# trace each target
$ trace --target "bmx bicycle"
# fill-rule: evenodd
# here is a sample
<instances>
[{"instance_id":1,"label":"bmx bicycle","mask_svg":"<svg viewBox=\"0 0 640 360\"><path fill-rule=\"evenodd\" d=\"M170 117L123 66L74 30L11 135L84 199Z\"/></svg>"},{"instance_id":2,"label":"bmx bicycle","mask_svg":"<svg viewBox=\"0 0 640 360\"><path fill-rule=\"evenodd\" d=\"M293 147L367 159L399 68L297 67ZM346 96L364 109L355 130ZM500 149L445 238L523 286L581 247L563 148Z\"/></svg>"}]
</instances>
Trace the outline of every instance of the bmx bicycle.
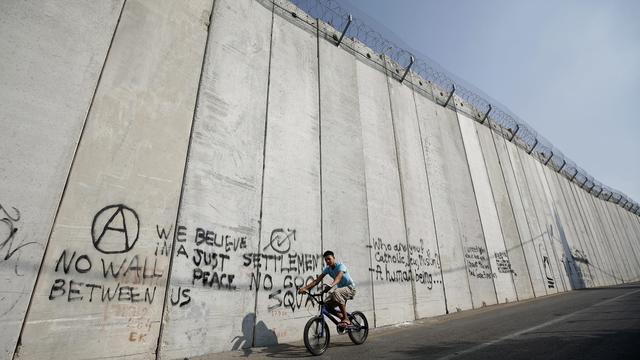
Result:
<instances>
[{"instance_id":1,"label":"bmx bicycle","mask_svg":"<svg viewBox=\"0 0 640 360\"><path fill-rule=\"evenodd\" d=\"M339 335L346 333L354 344L359 345L364 343L367 338L369 329L367 320L364 314L358 310L347 314L351 323L348 327L338 327L340 320L338 313L335 308L328 307L324 298L324 295L329 292L332 288L325 284L322 292L314 294L308 292L308 296L319 306L319 315L315 316L308 320L305 326L303 336L305 346L310 353L314 355L320 355L324 353L329 346L330 338L329 328L327 323L325 317L335 324Z\"/></svg>"}]
</instances>

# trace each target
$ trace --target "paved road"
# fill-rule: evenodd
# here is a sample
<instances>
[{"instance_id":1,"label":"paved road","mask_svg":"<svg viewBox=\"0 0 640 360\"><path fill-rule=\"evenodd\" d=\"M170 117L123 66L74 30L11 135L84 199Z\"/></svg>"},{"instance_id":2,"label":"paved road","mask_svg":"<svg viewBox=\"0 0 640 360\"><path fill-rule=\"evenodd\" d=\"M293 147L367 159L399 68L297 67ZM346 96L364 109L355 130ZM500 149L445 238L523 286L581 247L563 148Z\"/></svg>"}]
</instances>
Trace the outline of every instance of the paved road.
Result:
<instances>
[{"instance_id":1,"label":"paved road","mask_svg":"<svg viewBox=\"0 0 640 360\"><path fill-rule=\"evenodd\" d=\"M352 345L347 336L332 336L332 343L326 353L317 359L435 359L441 360L456 359L582 359L640 359L640 319L640 283L618 287L582 290L516 303L497 306L422 320L409 324L372 330L366 343L359 346ZM203 360L235 358L261 359L278 358L288 359L310 357L302 343L279 345L275 347L248 349L244 352L232 352L197 358Z\"/></svg>"}]
</instances>

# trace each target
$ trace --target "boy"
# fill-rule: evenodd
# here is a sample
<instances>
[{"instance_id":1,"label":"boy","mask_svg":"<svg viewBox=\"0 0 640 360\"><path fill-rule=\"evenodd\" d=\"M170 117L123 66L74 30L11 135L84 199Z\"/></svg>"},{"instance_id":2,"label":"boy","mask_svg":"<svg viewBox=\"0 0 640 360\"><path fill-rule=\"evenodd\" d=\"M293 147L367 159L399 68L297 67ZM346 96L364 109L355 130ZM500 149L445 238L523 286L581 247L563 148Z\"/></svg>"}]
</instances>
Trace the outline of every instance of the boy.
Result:
<instances>
[{"instance_id":1,"label":"boy","mask_svg":"<svg viewBox=\"0 0 640 360\"><path fill-rule=\"evenodd\" d=\"M327 305L332 308L339 307L341 321L337 326L345 328L351 324L348 318L346 308L346 301L352 299L355 295L356 291L355 284L348 273L347 268L344 264L336 262L333 251L325 251L323 255L324 260L327 266L323 270L321 274L313 281L309 284L299 289L298 292L302 294L306 292L310 289L321 283L325 276L329 275L333 280L330 287L338 286L330 295Z\"/></svg>"}]
</instances>

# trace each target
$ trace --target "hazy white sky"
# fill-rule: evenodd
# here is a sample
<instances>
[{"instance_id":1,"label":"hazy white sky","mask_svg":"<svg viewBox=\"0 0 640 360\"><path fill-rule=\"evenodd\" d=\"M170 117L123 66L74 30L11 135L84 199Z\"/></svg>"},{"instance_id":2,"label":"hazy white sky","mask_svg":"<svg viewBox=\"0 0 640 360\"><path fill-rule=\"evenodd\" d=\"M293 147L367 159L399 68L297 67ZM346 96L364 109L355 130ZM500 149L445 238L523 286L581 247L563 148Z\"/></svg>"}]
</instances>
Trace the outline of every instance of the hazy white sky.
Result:
<instances>
[{"instance_id":1,"label":"hazy white sky","mask_svg":"<svg viewBox=\"0 0 640 360\"><path fill-rule=\"evenodd\" d=\"M453 0L449 1L413 0L386 1L382 0L336 0L348 7L354 7L384 26L411 47L435 60L452 73L480 89L509 108L599 181L625 193L640 203L640 117L638 113L640 102L640 1L569 1Z\"/></svg>"}]
</instances>

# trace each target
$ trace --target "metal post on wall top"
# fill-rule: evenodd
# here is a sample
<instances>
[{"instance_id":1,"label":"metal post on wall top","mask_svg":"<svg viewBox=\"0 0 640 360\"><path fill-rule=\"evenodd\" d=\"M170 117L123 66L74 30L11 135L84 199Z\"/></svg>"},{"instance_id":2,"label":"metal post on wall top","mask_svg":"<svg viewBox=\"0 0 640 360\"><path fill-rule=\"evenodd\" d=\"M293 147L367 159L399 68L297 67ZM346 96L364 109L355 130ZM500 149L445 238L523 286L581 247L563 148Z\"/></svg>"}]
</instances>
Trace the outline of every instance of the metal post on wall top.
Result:
<instances>
[{"instance_id":1,"label":"metal post on wall top","mask_svg":"<svg viewBox=\"0 0 640 360\"><path fill-rule=\"evenodd\" d=\"M410 56L410 62L405 71L403 75L400 80L400 83L402 83L406 77L410 70L410 69L414 63L415 60L413 56Z\"/></svg>"},{"instance_id":2,"label":"metal post on wall top","mask_svg":"<svg viewBox=\"0 0 640 360\"><path fill-rule=\"evenodd\" d=\"M342 32L340 37L336 45L338 47L339 47L347 31L353 20L352 15L349 14L347 20L348 18L348 21L343 31Z\"/></svg>"},{"instance_id":3,"label":"metal post on wall top","mask_svg":"<svg viewBox=\"0 0 640 360\"><path fill-rule=\"evenodd\" d=\"M449 96L443 106L444 107L446 108L448 104L455 92L456 91L455 84L452 84L452 90L449 95Z\"/></svg>"},{"instance_id":4,"label":"metal post on wall top","mask_svg":"<svg viewBox=\"0 0 640 360\"><path fill-rule=\"evenodd\" d=\"M482 124L486 121L488 117L490 112L491 112L492 108L491 104L488 104L489 109L488 110L485 114L481 122L479 123Z\"/></svg>"}]
</instances>

